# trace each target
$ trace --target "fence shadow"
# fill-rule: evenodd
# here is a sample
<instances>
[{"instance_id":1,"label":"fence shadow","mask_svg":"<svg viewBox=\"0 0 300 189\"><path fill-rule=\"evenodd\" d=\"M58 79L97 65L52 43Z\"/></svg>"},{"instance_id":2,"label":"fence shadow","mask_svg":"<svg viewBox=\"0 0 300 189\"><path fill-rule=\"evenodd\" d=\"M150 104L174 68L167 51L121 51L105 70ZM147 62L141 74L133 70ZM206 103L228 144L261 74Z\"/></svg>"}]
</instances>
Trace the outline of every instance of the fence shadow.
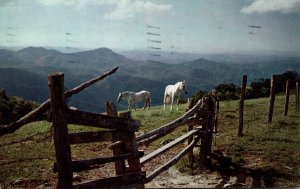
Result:
<instances>
[{"instance_id":1,"label":"fence shadow","mask_svg":"<svg viewBox=\"0 0 300 189\"><path fill-rule=\"evenodd\" d=\"M224 156L222 152L216 151L211 154L212 159L211 164L207 167L212 171L216 171L220 173L222 180L216 187L218 188L229 187L253 187L257 188L262 187L275 187L275 181L278 179L293 180L293 176L281 173L276 170L272 168L258 168L254 169L242 167L241 165L232 162L231 158ZM229 177L236 177L236 179L233 183Z\"/></svg>"}]
</instances>

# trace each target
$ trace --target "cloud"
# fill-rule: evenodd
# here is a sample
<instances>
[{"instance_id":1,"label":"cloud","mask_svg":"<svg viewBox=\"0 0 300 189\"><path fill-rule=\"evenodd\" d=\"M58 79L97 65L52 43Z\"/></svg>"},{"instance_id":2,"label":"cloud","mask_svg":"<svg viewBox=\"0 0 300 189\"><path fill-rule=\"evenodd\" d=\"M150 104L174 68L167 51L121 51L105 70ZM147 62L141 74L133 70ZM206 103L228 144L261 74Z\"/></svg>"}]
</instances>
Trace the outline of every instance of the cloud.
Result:
<instances>
[{"instance_id":1,"label":"cloud","mask_svg":"<svg viewBox=\"0 0 300 189\"><path fill-rule=\"evenodd\" d=\"M66 7L72 8L78 11L84 11L89 6L99 6L115 4L118 0L33 0L39 3L41 5L47 7L56 7L54 6L60 7L65 6Z\"/></svg>"},{"instance_id":2,"label":"cloud","mask_svg":"<svg viewBox=\"0 0 300 189\"><path fill-rule=\"evenodd\" d=\"M102 5L113 4L117 2L119 0L36 0L41 4L47 6L53 6L62 5L71 6L80 4L89 5Z\"/></svg>"},{"instance_id":3,"label":"cloud","mask_svg":"<svg viewBox=\"0 0 300 189\"><path fill-rule=\"evenodd\" d=\"M283 14L292 13L300 13L300 0L255 0L253 3L246 7L241 8L241 12L246 14L259 13L276 12L285 13Z\"/></svg>"},{"instance_id":4,"label":"cloud","mask_svg":"<svg viewBox=\"0 0 300 189\"><path fill-rule=\"evenodd\" d=\"M28 1L24 0L0 0L0 6L5 7L14 7L31 6L37 5L48 6L55 6L72 5L76 5L81 3L82 2L86 2L86 0L81 0L83 1L77 0L32 0Z\"/></svg>"},{"instance_id":5,"label":"cloud","mask_svg":"<svg viewBox=\"0 0 300 189\"><path fill-rule=\"evenodd\" d=\"M76 9L80 9L84 8L89 5L93 6L97 5L98 6L115 4L119 0L0 0L0 7L14 7L29 6L40 5L46 7L65 6L75 7Z\"/></svg>"},{"instance_id":6,"label":"cloud","mask_svg":"<svg viewBox=\"0 0 300 189\"><path fill-rule=\"evenodd\" d=\"M110 12L106 12L103 17L104 19L113 20L123 20L137 16L139 14L148 14L168 12L172 9L172 5L166 4L162 4L154 3L150 1L140 0L27 0L29 1L21 0L0 0L0 6L4 7L7 6L12 7L16 7L29 6L38 5L46 7L65 7L74 8L79 11L83 10L89 6L110 6L111 10Z\"/></svg>"},{"instance_id":7,"label":"cloud","mask_svg":"<svg viewBox=\"0 0 300 189\"><path fill-rule=\"evenodd\" d=\"M172 9L172 5L160 4L156 4L149 1L144 1L138 0L134 1L130 0L120 0L115 3L116 7L113 11L110 12L105 14L104 17L105 19L116 20L122 20L130 18L132 18L138 14L144 13L142 14L160 13L169 11Z\"/></svg>"},{"instance_id":8,"label":"cloud","mask_svg":"<svg viewBox=\"0 0 300 189\"><path fill-rule=\"evenodd\" d=\"M47 7L67 7L74 8L76 10L81 11L85 9L88 5L95 5L95 1L97 0L37 0L40 5ZM103 0L101 0L102 3Z\"/></svg>"},{"instance_id":9,"label":"cloud","mask_svg":"<svg viewBox=\"0 0 300 189\"><path fill-rule=\"evenodd\" d=\"M171 5L157 4L155 4L151 2L147 1L148 2L140 1L135 1L134 3L134 7L135 7L137 11L142 12L161 12L170 11L172 7Z\"/></svg>"}]
</instances>

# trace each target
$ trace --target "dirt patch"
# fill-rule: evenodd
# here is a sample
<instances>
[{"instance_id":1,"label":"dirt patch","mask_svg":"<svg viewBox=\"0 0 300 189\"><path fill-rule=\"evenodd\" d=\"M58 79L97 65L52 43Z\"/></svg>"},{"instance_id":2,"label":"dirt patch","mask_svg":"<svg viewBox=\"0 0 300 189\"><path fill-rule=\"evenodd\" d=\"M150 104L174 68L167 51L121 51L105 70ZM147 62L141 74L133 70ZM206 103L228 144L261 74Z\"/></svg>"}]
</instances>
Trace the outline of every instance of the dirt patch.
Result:
<instances>
[{"instance_id":1,"label":"dirt patch","mask_svg":"<svg viewBox=\"0 0 300 189\"><path fill-rule=\"evenodd\" d=\"M172 167L169 170L163 173L150 182L145 185L146 188L214 188L218 183L222 181L222 179L218 173L205 174L193 175L187 175L179 172L176 168Z\"/></svg>"},{"instance_id":2,"label":"dirt patch","mask_svg":"<svg viewBox=\"0 0 300 189\"><path fill-rule=\"evenodd\" d=\"M248 153L242 155L245 161L242 165L240 164L236 164L231 162L230 158L225 157L220 154L213 154L212 163L209 167L199 167L193 170L192 173L194 175L188 175L180 172L174 167L172 167L167 171L163 173L150 182L145 185L146 188L213 188L236 187L248 187L246 188L255 187L295 187L296 185L291 182L287 183L284 178L288 177L288 175L284 175L271 168L261 168L262 162L262 157L258 154L252 154Z\"/></svg>"}]
</instances>

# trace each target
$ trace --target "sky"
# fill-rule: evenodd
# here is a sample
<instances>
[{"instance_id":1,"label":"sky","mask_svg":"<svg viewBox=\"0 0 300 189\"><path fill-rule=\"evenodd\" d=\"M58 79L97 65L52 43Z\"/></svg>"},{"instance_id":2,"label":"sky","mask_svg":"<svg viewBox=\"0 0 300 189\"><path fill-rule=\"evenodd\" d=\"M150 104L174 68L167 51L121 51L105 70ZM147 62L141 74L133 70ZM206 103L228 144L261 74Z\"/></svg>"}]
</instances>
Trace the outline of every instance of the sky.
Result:
<instances>
[{"instance_id":1,"label":"sky","mask_svg":"<svg viewBox=\"0 0 300 189\"><path fill-rule=\"evenodd\" d=\"M300 52L300 0L0 0L0 46L11 47L25 47L29 46L44 47L60 47L68 51L85 48L92 49L103 47L120 50L149 49L153 51L170 51L200 53L243 52L261 52L266 51L291 52Z\"/></svg>"}]
</instances>

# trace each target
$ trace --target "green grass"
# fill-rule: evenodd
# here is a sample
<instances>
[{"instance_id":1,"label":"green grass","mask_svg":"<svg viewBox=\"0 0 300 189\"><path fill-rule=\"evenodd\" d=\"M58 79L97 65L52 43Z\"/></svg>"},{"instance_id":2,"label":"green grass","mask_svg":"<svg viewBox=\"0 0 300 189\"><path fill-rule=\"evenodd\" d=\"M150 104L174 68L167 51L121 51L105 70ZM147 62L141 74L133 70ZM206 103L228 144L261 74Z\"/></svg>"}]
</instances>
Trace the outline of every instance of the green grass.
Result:
<instances>
[{"instance_id":1,"label":"green grass","mask_svg":"<svg viewBox=\"0 0 300 189\"><path fill-rule=\"evenodd\" d=\"M271 169L288 177L280 178L283 186L299 186L300 170L300 113L295 113L294 106L290 106L288 117L283 117L284 95L276 95L276 100L274 112L273 124L266 124L269 98L264 98L245 101L245 114L244 137L237 137L238 113L238 109L239 101L229 101L220 103L219 127L217 136L215 140L214 150L220 150L235 162L243 166L250 166L251 163L258 162L251 168ZM0 184L5 187L10 185L18 178L22 177L29 178L32 182L39 183L30 187L42 184L51 184L57 178L57 174L52 172L53 161L55 163L55 154L52 140L51 139L50 123L42 121L32 123L23 127L14 133L0 137ZM133 118L141 121L141 127L137 134L140 135L163 125L181 116L185 111L186 105L182 104L179 111L169 112L169 105L166 111L163 110L162 106L152 107L148 110L138 110L132 112ZM73 159L78 159L98 157L106 153L111 153L100 143L91 143L93 144L78 145L72 146L72 155ZM152 143L148 149L153 150L162 145L161 142L168 139L174 139L186 132L186 127L184 126L177 129L170 134ZM191 173L186 158L176 166L182 171ZM68 127L71 131L96 130L95 128L72 125ZM291 97L291 104L295 103L292 95Z\"/></svg>"},{"instance_id":2,"label":"green grass","mask_svg":"<svg viewBox=\"0 0 300 189\"><path fill-rule=\"evenodd\" d=\"M57 178L57 174L52 172L53 163L56 161L53 141L51 137L51 123L44 121L34 122L22 127L14 133L0 137L0 185L5 186L3 187L11 186L14 181L21 177L29 178L34 183L31 185L21 185L24 187L30 187L42 184L49 184L53 182L53 180ZM162 107L151 107L151 109L143 111L139 109L132 112L134 119L141 120L142 125L137 135L139 135L158 127L173 120L182 115L185 111L185 105L182 105L179 111L170 112L169 110L163 111ZM112 153L107 149L107 144L99 143L72 145L71 150L73 159L85 159L98 157L102 155L107 155ZM77 132L80 131L92 131L98 130L95 128L72 125L68 125L69 131ZM170 135L154 142L153 148L159 145L160 141L167 139L175 139L175 134L170 134Z\"/></svg>"},{"instance_id":3,"label":"green grass","mask_svg":"<svg viewBox=\"0 0 300 189\"><path fill-rule=\"evenodd\" d=\"M9 184L17 179L21 177L25 177L34 180L46 180L51 177L55 177L55 175L49 170L52 166L53 161L55 160L55 156L53 146L50 142L47 141L47 135L50 129L50 124L43 122L35 122L30 124L23 127L14 133L4 136L3 135L0 139L1 142L0 147L1 152L0 157L0 167L1 165L0 174L0 182L5 186Z\"/></svg>"},{"instance_id":4,"label":"green grass","mask_svg":"<svg viewBox=\"0 0 300 189\"><path fill-rule=\"evenodd\" d=\"M137 135L141 135L145 133L161 126L174 120L184 114L185 112L186 105L181 105L178 112L177 110L169 111L169 107L167 105L166 109L168 110L164 111L162 106L152 107L148 110L141 110L133 111L132 114L133 118L141 121L141 127L139 131L138 130ZM186 132L186 127L184 127L178 129L166 136L154 142L153 143L152 147L156 147L158 145L163 141L167 139L174 139L181 133Z\"/></svg>"},{"instance_id":5,"label":"green grass","mask_svg":"<svg viewBox=\"0 0 300 189\"><path fill-rule=\"evenodd\" d=\"M271 169L279 175L283 175L280 182L282 182L282 186L300 186L300 137L300 113L295 112L294 106L290 105L288 116L283 117L285 96L281 94L276 96L273 118L273 122L271 124L267 124L268 105L270 99L264 98L245 101L244 133L244 137L237 137L238 115L238 101L225 102L221 102L220 107L220 111L219 132L216 139L216 144L214 148L222 151L235 163L246 166L257 161L257 165L252 165L252 169L259 168L263 170ZM294 99L292 95L290 101L294 105Z\"/></svg>"}]
</instances>

